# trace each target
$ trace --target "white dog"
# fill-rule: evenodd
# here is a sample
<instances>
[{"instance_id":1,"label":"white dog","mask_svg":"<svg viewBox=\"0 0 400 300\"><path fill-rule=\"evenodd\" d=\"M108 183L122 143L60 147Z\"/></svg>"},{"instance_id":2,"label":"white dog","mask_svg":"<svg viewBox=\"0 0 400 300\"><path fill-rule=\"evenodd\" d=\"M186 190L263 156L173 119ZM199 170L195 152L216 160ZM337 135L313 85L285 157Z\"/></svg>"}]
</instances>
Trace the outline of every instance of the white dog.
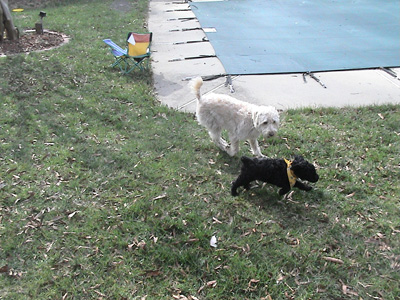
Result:
<instances>
[{"instance_id":1,"label":"white dog","mask_svg":"<svg viewBox=\"0 0 400 300\"><path fill-rule=\"evenodd\" d=\"M257 139L261 134L265 137L273 137L277 132L280 120L279 114L275 108L271 106L260 106L241 101L227 95L216 94L212 93L201 97L200 89L203 83L202 77L198 77L191 81L190 86L198 99L196 113L197 119L199 123L208 129L210 137L213 141L221 150L225 151L231 156L237 155L239 148L239 141L248 140L250 144L253 154L258 157L263 157ZM231 145L229 146L227 142L220 136L223 129L227 130Z\"/></svg>"}]
</instances>

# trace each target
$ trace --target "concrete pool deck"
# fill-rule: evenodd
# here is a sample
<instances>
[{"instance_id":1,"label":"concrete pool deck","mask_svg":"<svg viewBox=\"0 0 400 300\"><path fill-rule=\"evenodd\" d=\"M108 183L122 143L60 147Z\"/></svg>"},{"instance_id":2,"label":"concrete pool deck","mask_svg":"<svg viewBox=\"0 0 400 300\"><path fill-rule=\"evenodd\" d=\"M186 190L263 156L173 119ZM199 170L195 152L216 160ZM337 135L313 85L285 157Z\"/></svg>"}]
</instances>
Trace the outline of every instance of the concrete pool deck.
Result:
<instances>
[{"instance_id":1,"label":"concrete pool deck","mask_svg":"<svg viewBox=\"0 0 400 300\"><path fill-rule=\"evenodd\" d=\"M386 71L381 69L356 70L352 71L319 72L314 74L316 79L298 73L294 74L262 75L240 75L231 77L234 93L231 93L229 86L225 86L226 80L224 67L215 55L213 47L207 40L206 36L194 14L190 9L188 3L176 1L150 0L148 25L149 29L153 33L152 50L152 64L155 88L158 100L169 107L186 112L194 112L196 105L195 96L189 92L188 83L190 79L199 76L216 78L204 82L201 92L205 94L211 92L228 94L241 100L260 105L272 105L281 110L305 107L335 107L358 106L390 104L400 104L400 67L389 69L397 74L397 78Z\"/></svg>"}]
</instances>

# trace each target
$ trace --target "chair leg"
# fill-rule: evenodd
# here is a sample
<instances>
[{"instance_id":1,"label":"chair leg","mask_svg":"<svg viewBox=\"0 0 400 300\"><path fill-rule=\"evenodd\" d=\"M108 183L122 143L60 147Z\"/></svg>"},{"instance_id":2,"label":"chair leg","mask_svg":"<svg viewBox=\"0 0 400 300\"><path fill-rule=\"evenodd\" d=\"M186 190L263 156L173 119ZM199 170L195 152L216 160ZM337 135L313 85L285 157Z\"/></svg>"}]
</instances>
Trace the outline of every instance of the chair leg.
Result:
<instances>
[{"instance_id":1,"label":"chair leg","mask_svg":"<svg viewBox=\"0 0 400 300\"><path fill-rule=\"evenodd\" d=\"M148 57L142 58L142 59L138 61L134 59L130 58L122 57L116 57L116 61L112 64L112 67L118 66L123 74L128 74L137 68L141 71L145 71L144 70L149 68L149 59Z\"/></svg>"},{"instance_id":2,"label":"chair leg","mask_svg":"<svg viewBox=\"0 0 400 300\"><path fill-rule=\"evenodd\" d=\"M130 59L130 62L132 66L131 66L128 68L126 73L124 74L128 74L134 70L134 69L139 68L141 70L142 70L141 63L141 61L137 62L136 60L132 59Z\"/></svg>"},{"instance_id":3,"label":"chair leg","mask_svg":"<svg viewBox=\"0 0 400 300\"><path fill-rule=\"evenodd\" d=\"M112 64L111 63L111 67L113 67L113 68L117 66L120 70L120 71L124 73L126 68L126 60L125 62L124 58L120 57L115 57L116 61Z\"/></svg>"},{"instance_id":4,"label":"chair leg","mask_svg":"<svg viewBox=\"0 0 400 300\"><path fill-rule=\"evenodd\" d=\"M137 66L134 62L132 66L129 65L129 69L128 67L125 73L126 74L128 74L134 70Z\"/></svg>"}]
</instances>

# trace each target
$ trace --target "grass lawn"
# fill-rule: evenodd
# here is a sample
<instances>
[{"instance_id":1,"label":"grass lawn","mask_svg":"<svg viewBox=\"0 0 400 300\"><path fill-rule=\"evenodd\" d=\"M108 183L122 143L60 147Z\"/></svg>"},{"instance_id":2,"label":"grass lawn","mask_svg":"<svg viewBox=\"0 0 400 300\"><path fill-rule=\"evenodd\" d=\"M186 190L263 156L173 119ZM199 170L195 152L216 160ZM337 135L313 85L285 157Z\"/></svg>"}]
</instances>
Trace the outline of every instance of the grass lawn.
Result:
<instances>
[{"instance_id":1,"label":"grass lawn","mask_svg":"<svg viewBox=\"0 0 400 300\"><path fill-rule=\"evenodd\" d=\"M46 27L66 34L72 38L68 44L50 51L19 55L0 59L0 299L303 299L400 299L400 188L399 179L400 157L400 106L392 105L357 108L288 110L282 114L282 125L277 138L260 142L263 152L271 157L289 157L299 153L317 165L320 180L309 193L295 190L284 199L277 195L277 187L258 185L237 197L230 196L230 183L239 174L240 160L220 152L211 142L206 131L198 125L193 115L177 112L160 105L154 97L151 72L136 72L126 77L108 67L113 60L102 39L110 38L122 46L128 31L145 31L147 0L131 1L131 10L124 12L112 8L112 1L58 1L56 6L47 7ZM28 9L15 16L15 25L21 28L33 27L40 9ZM251 155L248 146L241 144L241 155ZM210 247L211 236L217 237L217 248Z\"/></svg>"}]
</instances>

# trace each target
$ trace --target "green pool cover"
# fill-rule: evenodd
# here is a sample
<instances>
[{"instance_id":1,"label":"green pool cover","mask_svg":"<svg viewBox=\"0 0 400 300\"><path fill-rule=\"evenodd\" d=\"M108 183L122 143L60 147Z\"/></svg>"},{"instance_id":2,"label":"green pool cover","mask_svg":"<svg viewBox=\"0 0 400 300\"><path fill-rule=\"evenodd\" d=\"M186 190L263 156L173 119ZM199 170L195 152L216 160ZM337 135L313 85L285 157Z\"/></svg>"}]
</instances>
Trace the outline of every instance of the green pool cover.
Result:
<instances>
[{"instance_id":1,"label":"green pool cover","mask_svg":"<svg viewBox=\"0 0 400 300\"><path fill-rule=\"evenodd\" d=\"M207 32L206 34L225 69L227 74L259 74L312 72L400 66L400 0L235 0L225 1L193 2L189 5L203 28L214 28L215 32Z\"/></svg>"}]
</instances>

